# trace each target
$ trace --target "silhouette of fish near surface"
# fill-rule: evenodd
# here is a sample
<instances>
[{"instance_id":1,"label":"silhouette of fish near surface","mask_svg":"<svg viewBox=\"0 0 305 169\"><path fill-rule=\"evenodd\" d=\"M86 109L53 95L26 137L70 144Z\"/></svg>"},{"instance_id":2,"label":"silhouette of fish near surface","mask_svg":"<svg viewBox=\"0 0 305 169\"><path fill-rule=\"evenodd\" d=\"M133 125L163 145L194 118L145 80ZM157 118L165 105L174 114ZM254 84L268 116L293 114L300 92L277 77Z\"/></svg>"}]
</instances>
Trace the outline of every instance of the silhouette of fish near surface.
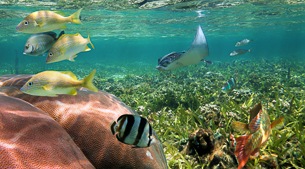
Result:
<instances>
[{"instance_id":1,"label":"silhouette of fish near surface","mask_svg":"<svg viewBox=\"0 0 305 169\"><path fill-rule=\"evenodd\" d=\"M244 123L235 121L232 123L232 127L236 130L245 132L249 132L248 133L237 138L236 139L236 148L234 153L237 158L238 162L238 169L242 169L244 167L247 162L250 156L257 156L259 153L260 148L266 144L269 137L273 128L277 127L278 128L282 126L284 122L284 118L282 116L271 123L267 112L266 109L263 109L261 103L260 103L250 110L250 117L249 124Z\"/></svg>"},{"instance_id":2,"label":"silhouette of fish near surface","mask_svg":"<svg viewBox=\"0 0 305 169\"><path fill-rule=\"evenodd\" d=\"M201 26L198 26L197 31L197 33L193 42L192 45L188 51L184 52L173 52L164 56L164 57L158 59L158 66L155 68L161 71L173 70L182 67L194 64L198 64L201 60L202 62L207 55L208 57L209 52L208 45L204 34L202 30Z\"/></svg>"}]
</instances>

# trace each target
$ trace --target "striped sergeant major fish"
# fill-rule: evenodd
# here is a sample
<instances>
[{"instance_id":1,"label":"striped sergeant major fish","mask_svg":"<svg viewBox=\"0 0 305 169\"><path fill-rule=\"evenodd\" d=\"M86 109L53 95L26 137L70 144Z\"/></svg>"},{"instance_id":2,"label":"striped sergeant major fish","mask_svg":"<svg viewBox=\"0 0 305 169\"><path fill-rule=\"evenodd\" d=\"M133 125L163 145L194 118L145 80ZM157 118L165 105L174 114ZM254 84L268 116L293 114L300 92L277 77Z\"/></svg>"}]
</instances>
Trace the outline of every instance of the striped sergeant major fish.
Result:
<instances>
[{"instance_id":1,"label":"striped sergeant major fish","mask_svg":"<svg viewBox=\"0 0 305 169\"><path fill-rule=\"evenodd\" d=\"M117 120L117 122L113 122L111 126L111 130L113 135L116 134L117 139L121 142L126 144L133 145L136 147L141 148L148 147L152 144L154 140L152 137L152 128L151 126L146 119L140 116L136 115L128 114L127 114L120 116Z\"/></svg>"},{"instance_id":2,"label":"striped sergeant major fish","mask_svg":"<svg viewBox=\"0 0 305 169\"><path fill-rule=\"evenodd\" d=\"M236 82L234 78L230 78L222 88L223 91L228 91L232 90L235 86L236 84Z\"/></svg>"}]
</instances>

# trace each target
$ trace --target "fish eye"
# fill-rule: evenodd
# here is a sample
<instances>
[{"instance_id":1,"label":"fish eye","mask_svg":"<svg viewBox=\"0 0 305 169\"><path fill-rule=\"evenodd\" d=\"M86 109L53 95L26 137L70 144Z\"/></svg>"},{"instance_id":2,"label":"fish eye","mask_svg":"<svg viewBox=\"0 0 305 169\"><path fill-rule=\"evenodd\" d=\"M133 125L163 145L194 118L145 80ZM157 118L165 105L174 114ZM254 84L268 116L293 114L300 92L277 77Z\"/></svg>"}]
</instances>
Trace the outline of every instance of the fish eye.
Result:
<instances>
[{"instance_id":1,"label":"fish eye","mask_svg":"<svg viewBox=\"0 0 305 169\"><path fill-rule=\"evenodd\" d=\"M29 82L28 85L28 86L32 86L33 84L33 82Z\"/></svg>"},{"instance_id":2,"label":"fish eye","mask_svg":"<svg viewBox=\"0 0 305 169\"><path fill-rule=\"evenodd\" d=\"M24 25L28 25L28 21L26 21L25 20Z\"/></svg>"},{"instance_id":3,"label":"fish eye","mask_svg":"<svg viewBox=\"0 0 305 169\"><path fill-rule=\"evenodd\" d=\"M53 53L51 52L50 51L49 56L53 56Z\"/></svg>"},{"instance_id":4,"label":"fish eye","mask_svg":"<svg viewBox=\"0 0 305 169\"><path fill-rule=\"evenodd\" d=\"M27 50L29 48L29 44L28 43L25 47Z\"/></svg>"}]
</instances>

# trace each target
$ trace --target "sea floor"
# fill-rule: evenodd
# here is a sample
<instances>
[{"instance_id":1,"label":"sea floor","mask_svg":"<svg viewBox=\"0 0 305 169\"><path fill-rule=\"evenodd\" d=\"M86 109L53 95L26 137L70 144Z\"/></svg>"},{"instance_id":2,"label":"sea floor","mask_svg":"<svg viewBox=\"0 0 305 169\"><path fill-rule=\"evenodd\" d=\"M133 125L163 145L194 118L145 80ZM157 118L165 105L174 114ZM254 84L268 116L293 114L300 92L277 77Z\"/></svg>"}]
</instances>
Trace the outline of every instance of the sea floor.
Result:
<instances>
[{"instance_id":1,"label":"sea floor","mask_svg":"<svg viewBox=\"0 0 305 169\"><path fill-rule=\"evenodd\" d=\"M287 60L261 60L242 60L231 62L216 62L211 65L200 64L171 72L158 72L153 65L148 65L144 63L136 63L125 65L83 64L70 63L49 67L32 64L17 68L8 64L1 64L0 75L7 74L33 74L47 69L60 70L72 70L80 79L85 76L94 68L98 70L94 80L95 85L100 89L113 94L118 97L129 106L143 116L148 118L163 144L169 167L174 168L237 168L237 162L234 155L234 149L230 141L230 134L237 136L242 135L232 129L231 122L236 121L248 122L250 109L256 104L260 102L268 112L271 121L281 116L285 118L285 125L280 129L273 131L266 145L260 151L260 156L249 160L245 168L305 168L305 138L304 134L305 124L305 94L304 90L305 82L305 73L304 62L287 62ZM236 85L232 91L222 91L222 86L233 76L236 80Z\"/></svg>"}]
</instances>

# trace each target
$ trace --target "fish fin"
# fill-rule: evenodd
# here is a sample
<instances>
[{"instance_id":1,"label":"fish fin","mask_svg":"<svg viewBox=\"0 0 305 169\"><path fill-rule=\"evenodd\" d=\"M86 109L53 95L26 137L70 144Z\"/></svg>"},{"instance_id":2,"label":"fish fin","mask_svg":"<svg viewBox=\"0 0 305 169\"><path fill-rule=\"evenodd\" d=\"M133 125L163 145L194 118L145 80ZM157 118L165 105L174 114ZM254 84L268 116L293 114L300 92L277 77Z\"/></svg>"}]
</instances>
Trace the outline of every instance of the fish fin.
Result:
<instances>
[{"instance_id":1,"label":"fish fin","mask_svg":"<svg viewBox=\"0 0 305 169\"><path fill-rule=\"evenodd\" d=\"M43 23L45 22L38 23L35 21L36 24L33 25L40 27L46 26L44 25L47 23Z\"/></svg>"},{"instance_id":2,"label":"fish fin","mask_svg":"<svg viewBox=\"0 0 305 169\"><path fill-rule=\"evenodd\" d=\"M87 46L86 46L84 51L90 51L91 49Z\"/></svg>"},{"instance_id":3,"label":"fish fin","mask_svg":"<svg viewBox=\"0 0 305 169\"><path fill-rule=\"evenodd\" d=\"M80 14L82 10L82 8L80 8L80 9L71 15L69 17L71 22L77 24L81 24L80 15Z\"/></svg>"},{"instance_id":4,"label":"fish fin","mask_svg":"<svg viewBox=\"0 0 305 169\"><path fill-rule=\"evenodd\" d=\"M251 122L253 118L257 116L257 115L260 111L261 109L262 111L262 107L261 103L259 103L253 107L250 111L250 117L249 121Z\"/></svg>"},{"instance_id":5,"label":"fish fin","mask_svg":"<svg viewBox=\"0 0 305 169\"><path fill-rule=\"evenodd\" d=\"M236 139L236 148L234 153L238 161L238 169L242 169L245 165L247 162L250 156L251 152L252 151L248 149L249 141L251 139L252 135L244 135L237 138Z\"/></svg>"},{"instance_id":6,"label":"fish fin","mask_svg":"<svg viewBox=\"0 0 305 169\"><path fill-rule=\"evenodd\" d=\"M232 123L232 128L236 130L237 131L241 132L245 132L249 131L248 124L242 122L234 121Z\"/></svg>"},{"instance_id":7,"label":"fish fin","mask_svg":"<svg viewBox=\"0 0 305 169\"><path fill-rule=\"evenodd\" d=\"M73 78L73 79L77 80L77 78L75 74L73 72L69 71L60 71L61 73L66 74Z\"/></svg>"},{"instance_id":8,"label":"fish fin","mask_svg":"<svg viewBox=\"0 0 305 169\"><path fill-rule=\"evenodd\" d=\"M92 42L91 42L89 34L88 35L87 40L88 40L92 48L95 49L95 48Z\"/></svg>"},{"instance_id":9,"label":"fish fin","mask_svg":"<svg viewBox=\"0 0 305 169\"><path fill-rule=\"evenodd\" d=\"M95 87L92 81L93 81L94 76L96 72L96 69L94 69L88 76L83 79L83 85L82 87L88 88L88 89L93 91L96 92L98 91L98 88Z\"/></svg>"},{"instance_id":10,"label":"fish fin","mask_svg":"<svg viewBox=\"0 0 305 169\"><path fill-rule=\"evenodd\" d=\"M75 89L73 89L67 94L72 95L77 95L77 90Z\"/></svg>"},{"instance_id":11,"label":"fish fin","mask_svg":"<svg viewBox=\"0 0 305 169\"><path fill-rule=\"evenodd\" d=\"M111 125L111 131L113 135L115 134L116 130L116 124L118 124L114 121Z\"/></svg>"},{"instance_id":12,"label":"fish fin","mask_svg":"<svg viewBox=\"0 0 305 169\"><path fill-rule=\"evenodd\" d=\"M75 61L74 58L78 57L76 56L78 55L74 55L72 56L67 60L74 62Z\"/></svg>"},{"instance_id":13,"label":"fish fin","mask_svg":"<svg viewBox=\"0 0 305 169\"><path fill-rule=\"evenodd\" d=\"M281 117L275 120L271 123L271 128L274 129L278 129L284 126L284 117Z\"/></svg>"},{"instance_id":14,"label":"fish fin","mask_svg":"<svg viewBox=\"0 0 305 169\"><path fill-rule=\"evenodd\" d=\"M48 90L46 91L52 90L53 87L50 85L44 85L43 88L44 90Z\"/></svg>"},{"instance_id":15,"label":"fish fin","mask_svg":"<svg viewBox=\"0 0 305 169\"><path fill-rule=\"evenodd\" d=\"M54 32L50 31L51 32L47 32L43 33L46 34L50 36L54 39L56 39L56 35L58 35Z\"/></svg>"},{"instance_id":16,"label":"fish fin","mask_svg":"<svg viewBox=\"0 0 305 169\"><path fill-rule=\"evenodd\" d=\"M63 31L61 31L57 38L58 39L63 35L66 33Z\"/></svg>"}]
</instances>

